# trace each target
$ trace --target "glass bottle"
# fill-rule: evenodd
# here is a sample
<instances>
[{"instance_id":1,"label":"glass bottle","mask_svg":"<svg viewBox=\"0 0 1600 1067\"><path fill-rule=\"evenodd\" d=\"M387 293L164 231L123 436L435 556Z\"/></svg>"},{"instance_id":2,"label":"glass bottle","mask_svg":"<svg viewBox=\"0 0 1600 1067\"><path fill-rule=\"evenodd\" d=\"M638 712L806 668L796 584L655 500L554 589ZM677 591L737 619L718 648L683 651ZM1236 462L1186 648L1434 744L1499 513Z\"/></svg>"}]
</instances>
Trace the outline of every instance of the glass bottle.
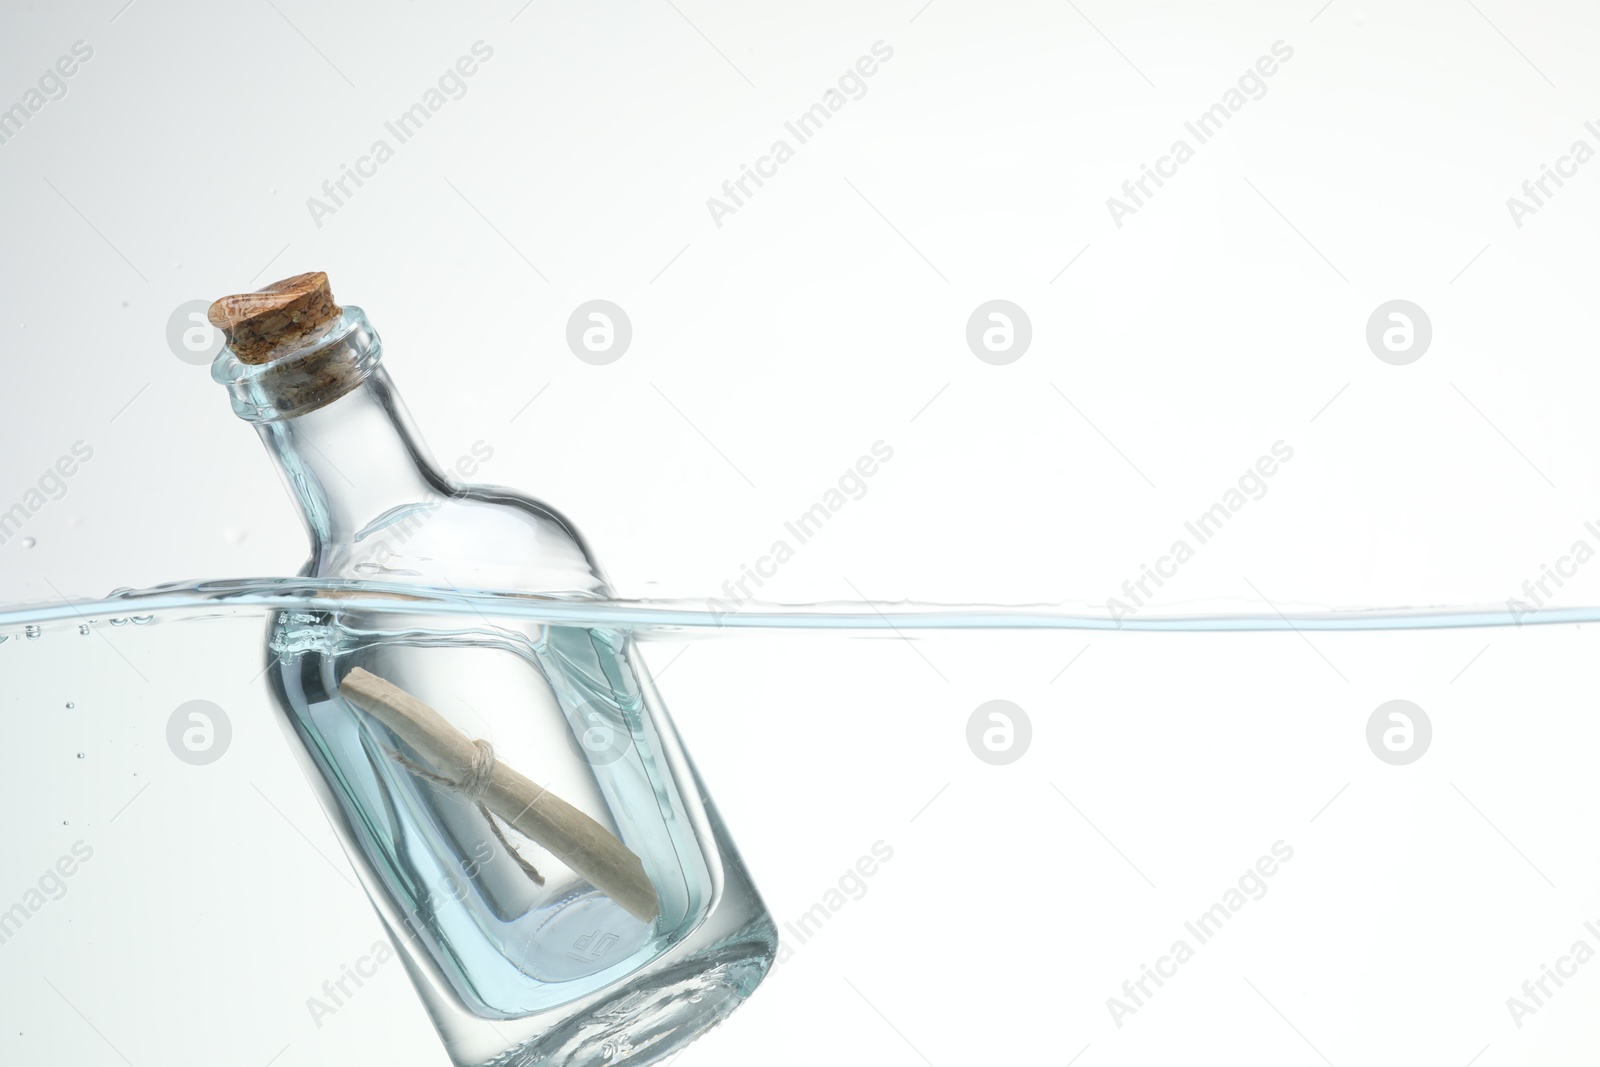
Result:
<instances>
[{"instance_id":1,"label":"glass bottle","mask_svg":"<svg viewBox=\"0 0 1600 1067\"><path fill-rule=\"evenodd\" d=\"M776 952L776 931L646 672L630 634L606 628L541 623L535 614L429 616L371 608L371 595L349 611L283 613L271 624L269 677L295 749L457 1066L656 1062L726 1016L760 983ZM409 585L567 600L608 598L611 590L575 527L549 506L504 488L457 484L431 460L382 365L380 340L360 308L334 306L325 275L304 275L213 306L212 319L230 338L212 366L239 416L254 424L301 510L313 547L303 575L352 581L352 594L399 592ZM587 815L637 856L659 905L656 915L632 913L539 843L523 835L373 717L340 696L339 682L359 666L431 705L463 737L490 743L495 758Z\"/></svg>"}]
</instances>

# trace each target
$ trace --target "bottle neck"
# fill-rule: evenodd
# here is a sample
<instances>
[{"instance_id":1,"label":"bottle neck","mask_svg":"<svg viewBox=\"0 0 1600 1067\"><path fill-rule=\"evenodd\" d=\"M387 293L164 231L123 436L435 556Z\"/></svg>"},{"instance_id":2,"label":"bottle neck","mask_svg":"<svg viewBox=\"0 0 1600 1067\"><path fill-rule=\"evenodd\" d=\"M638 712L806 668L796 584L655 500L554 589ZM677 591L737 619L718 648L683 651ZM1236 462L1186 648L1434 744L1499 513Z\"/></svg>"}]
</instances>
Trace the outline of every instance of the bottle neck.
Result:
<instances>
[{"instance_id":1,"label":"bottle neck","mask_svg":"<svg viewBox=\"0 0 1600 1067\"><path fill-rule=\"evenodd\" d=\"M607 597L610 589L578 533L565 518L541 502L507 490L456 484L433 463L381 363L381 343L360 309L346 305L340 317L299 347L259 364L245 364L225 347L212 366L213 378L227 387L235 413L254 424L298 503L313 544L306 575L408 582L424 581L483 589L516 589L564 596Z\"/></svg>"},{"instance_id":2,"label":"bottle neck","mask_svg":"<svg viewBox=\"0 0 1600 1067\"><path fill-rule=\"evenodd\" d=\"M448 481L438 472L417 434L384 368L374 367L364 381L334 401L295 416L257 424L258 431L297 500L316 548L356 543L370 527L399 509L432 508L451 490Z\"/></svg>"}]
</instances>

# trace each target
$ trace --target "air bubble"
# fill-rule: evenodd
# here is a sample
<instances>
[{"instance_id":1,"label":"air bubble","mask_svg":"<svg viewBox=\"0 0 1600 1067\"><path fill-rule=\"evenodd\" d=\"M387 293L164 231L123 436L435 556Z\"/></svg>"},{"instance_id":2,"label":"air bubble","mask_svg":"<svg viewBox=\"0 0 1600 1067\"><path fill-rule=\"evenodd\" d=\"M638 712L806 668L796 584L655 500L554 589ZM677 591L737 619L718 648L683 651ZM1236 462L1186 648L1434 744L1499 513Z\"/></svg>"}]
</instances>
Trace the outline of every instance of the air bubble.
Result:
<instances>
[{"instance_id":1,"label":"air bubble","mask_svg":"<svg viewBox=\"0 0 1600 1067\"><path fill-rule=\"evenodd\" d=\"M70 701L65 703L65 707L70 710L75 708L75 703Z\"/></svg>"},{"instance_id":2,"label":"air bubble","mask_svg":"<svg viewBox=\"0 0 1600 1067\"><path fill-rule=\"evenodd\" d=\"M41 628L37 625L26 625L24 632L27 640L36 640L40 638L42 634Z\"/></svg>"},{"instance_id":3,"label":"air bubble","mask_svg":"<svg viewBox=\"0 0 1600 1067\"><path fill-rule=\"evenodd\" d=\"M119 627L127 625L129 620L126 618L113 617L108 620L111 625L115 627Z\"/></svg>"},{"instance_id":4,"label":"air bubble","mask_svg":"<svg viewBox=\"0 0 1600 1067\"><path fill-rule=\"evenodd\" d=\"M86 758L86 753L81 751L77 753L77 759L82 760Z\"/></svg>"},{"instance_id":5,"label":"air bubble","mask_svg":"<svg viewBox=\"0 0 1600 1067\"><path fill-rule=\"evenodd\" d=\"M24 549L32 549L37 543L36 539L30 536L31 537L24 537L21 543Z\"/></svg>"},{"instance_id":6,"label":"air bubble","mask_svg":"<svg viewBox=\"0 0 1600 1067\"><path fill-rule=\"evenodd\" d=\"M91 633L89 625L85 624L80 624L78 627L78 633L82 636L87 636Z\"/></svg>"},{"instance_id":7,"label":"air bubble","mask_svg":"<svg viewBox=\"0 0 1600 1067\"><path fill-rule=\"evenodd\" d=\"M131 621L137 625L147 625L154 621L154 614L147 614L140 616L133 616Z\"/></svg>"}]
</instances>

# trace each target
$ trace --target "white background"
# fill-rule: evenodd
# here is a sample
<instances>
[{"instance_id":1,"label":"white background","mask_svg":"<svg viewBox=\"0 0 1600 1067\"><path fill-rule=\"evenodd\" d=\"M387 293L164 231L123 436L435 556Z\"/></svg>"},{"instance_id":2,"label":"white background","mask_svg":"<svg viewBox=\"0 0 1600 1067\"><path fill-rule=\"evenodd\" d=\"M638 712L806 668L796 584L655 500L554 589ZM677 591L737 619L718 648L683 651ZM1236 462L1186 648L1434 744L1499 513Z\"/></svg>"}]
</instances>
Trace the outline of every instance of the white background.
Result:
<instances>
[{"instance_id":1,"label":"white background","mask_svg":"<svg viewBox=\"0 0 1600 1067\"><path fill-rule=\"evenodd\" d=\"M767 601L895 600L1103 605L1281 439L1296 456L1158 596L1163 608L1505 603L1598 520L1591 345L1600 164L1586 166L1518 228L1505 204L1600 119L1592 56L1600 15L1580 4L1487 2L1129 4L573 4L111 3L87 8L10 5L0 20L3 108L81 39L95 54L0 152L4 214L1 511L80 439L95 455L0 553L0 600L33 602L181 579L294 573L306 550L297 520L250 428L232 418L221 390L165 341L173 309L307 269L328 270L339 299L365 307L386 341L388 365L439 459L492 445L482 476L547 498L585 529L623 596L714 597L880 439L895 457L761 593ZM689 1057L851 1055L935 1066L988 1054L1138 1063L1195 1055L1198 1033L1252 1062L1443 1062L1574 1062L1600 974L1516 1031L1502 1002L1599 912L1580 743L1592 712L1575 630L1433 637L1105 639L1055 683L1085 641L930 642L924 662L893 644L746 639L696 644L663 684L780 920L805 910L873 840L894 838L900 856L829 938ZM1313 833L1297 905L1182 1001L1113 1028L1103 999L1275 840ZM313 1029L299 1002L339 961L293 958L279 1017L228 1060L314 1064L379 1052L392 1062L441 1062L400 976L360 1022ZM114 995L71 1011L3 947L4 1000L62 1033L78 1063L187 1062L161 1039L184 1001L91 1029ZM494 56L351 200L318 226L306 204L480 39ZM881 39L894 55L796 156L719 228L705 205ZM1280 40L1294 55L1139 213L1116 225L1105 205ZM1361 730L1376 704L1402 695L1434 710L1437 752L1398 773L1368 754ZM1038 749L1010 768L985 768L965 750L966 715L993 696L1030 708ZM1392 298L1417 302L1432 319L1433 345L1410 366L1382 363L1365 343L1367 317ZM591 367L566 348L567 316L596 297L625 307L635 335L620 361ZM1000 297L1028 311L1034 339L1014 364L980 362L964 339L972 309ZM69 844L44 835L5 861L7 902ZM820 778L853 786L806 824L792 795ZM250 756L292 797L297 774L273 733ZM185 795L156 733L144 759L170 777L168 819L182 819ZM1567 581L1555 604L1600 603L1598 566ZM267 962L188 958L213 987ZM241 789L232 827L282 819ZM233 999L207 1009L244 1028L257 1002ZM331 846L307 794L296 821ZM56 973L92 975L93 955L76 954ZM770 677L800 658L807 687ZM1137 879L1107 843L1146 857ZM1395 938L1425 913L1431 938ZM168 944L204 940L175 922Z\"/></svg>"}]
</instances>

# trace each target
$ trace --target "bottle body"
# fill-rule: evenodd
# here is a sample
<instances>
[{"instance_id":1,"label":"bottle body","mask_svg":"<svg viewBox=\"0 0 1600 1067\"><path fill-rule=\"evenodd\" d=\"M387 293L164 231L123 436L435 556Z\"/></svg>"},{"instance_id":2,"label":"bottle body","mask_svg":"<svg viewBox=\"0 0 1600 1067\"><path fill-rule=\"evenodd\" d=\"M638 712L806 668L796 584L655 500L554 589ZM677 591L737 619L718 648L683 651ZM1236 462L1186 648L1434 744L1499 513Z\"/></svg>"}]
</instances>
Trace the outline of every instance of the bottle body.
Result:
<instances>
[{"instance_id":1,"label":"bottle body","mask_svg":"<svg viewBox=\"0 0 1600 1067\"><path fill-rule=\"evenodd\" d=\"M763 976L776 949L775 931L656 693L631 635L618 630L531 622L526 612L500 617L408 614L400 600L395 611L285 613L273 623L268 674L309 774L457 1064L606 1062L636 1047L645 1063L671 1051L737 1006ZM502 590L551 599L605 598L610 592L576 529L550 507L506 490L454 484L432 464L377 359L377 338L357 308L348 308L325 344L345 343L367 363L359 379L334 399L284 417L277 412L280 389L249 407L305 518L313 546L305 574L396 592L411 584L440 589ZM338 693L339 680L357 666L386 679L428 704L464 736L489 745L494 757L581 811L638 857L659 904L658 915L641 918L586 881L570 860L522 834Z\"/></svg>"}]
</instances>

